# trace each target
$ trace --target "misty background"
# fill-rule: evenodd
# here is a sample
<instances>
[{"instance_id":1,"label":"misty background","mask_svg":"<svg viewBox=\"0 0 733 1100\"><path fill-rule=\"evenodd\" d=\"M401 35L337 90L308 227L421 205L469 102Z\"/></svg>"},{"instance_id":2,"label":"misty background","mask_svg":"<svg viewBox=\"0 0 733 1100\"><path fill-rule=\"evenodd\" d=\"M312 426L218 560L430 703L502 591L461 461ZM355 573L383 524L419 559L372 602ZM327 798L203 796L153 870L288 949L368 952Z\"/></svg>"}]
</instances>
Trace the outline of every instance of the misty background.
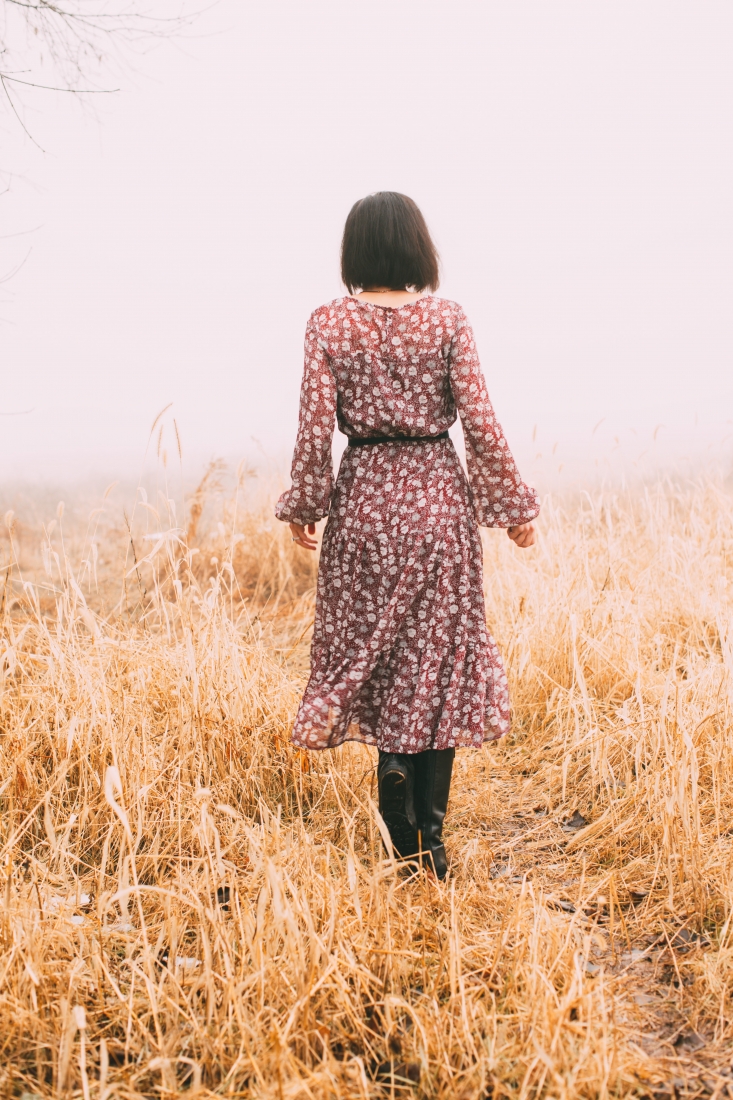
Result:
<instances>
[{"instance_id":1,"label":"misty background","mask_svg":"<svg viewBox=\"0 0 733 1100\"><path fill-rule=\"evenodd\" d=\"M524 475L543 488L561 475L575 480L649 463L728 462L733 415L733 151L733 9L728 2L507 2L452 0L308 0L220 0L201 14L184 38L150 45L109 74L115 94L87 98L26 88L23 119L41 152L6 110L1 132L5 192L0 199L0 277L20 268L0 289L0 483L134 475L143 460L152 422L164 405L168 454L176 449L170 421L175 415L189 479L212 457L265 463L285 473L295 436L305 323L312 308L341 293L338 252L343 222L354 200L373 190L400 190L416 198L426 216L443 259L442 295L462 302L474 326L491 396Z\"/></svg>"}]
</instances>

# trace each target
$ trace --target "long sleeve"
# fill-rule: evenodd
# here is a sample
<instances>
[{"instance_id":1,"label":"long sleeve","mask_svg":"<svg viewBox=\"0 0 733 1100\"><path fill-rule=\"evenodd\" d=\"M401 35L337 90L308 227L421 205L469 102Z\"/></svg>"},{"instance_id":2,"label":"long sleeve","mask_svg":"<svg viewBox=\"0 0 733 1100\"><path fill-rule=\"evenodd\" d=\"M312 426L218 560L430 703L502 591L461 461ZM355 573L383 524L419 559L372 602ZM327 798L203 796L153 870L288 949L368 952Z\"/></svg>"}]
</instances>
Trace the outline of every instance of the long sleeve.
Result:
<instances>
[{"instance_id":1,"label":"long sleeve","mask_svg":"<svg viewBox=\"0 0 733 1100\"><path fill-rule=\"evenodd\" d=\"M463 426L468 477L478 524L483 526L504 528L529 522L539 514L539 503L536 491L524 483L518 471L490 401L475 345L473 333L463 311L459 310L456 329L448 350L451 389Z\"/></svg>"},{"instance_id":2,"label":"long sleeve","mask_svg":"<svg viewBox=\"0 0 733 1100\"><path fill-rule=\"evenodd\" d=\"M337 390L326 349L327 343L319 334L318 316L316 311L310 318L306 329L305 342L304 370L301 391L298 431L291 468L292 488L281 495L276 506L276 517L282 521L304 524L315 522L328 514L333 485L333 471L331 450L337 402Z\"/></svg>"}]
</instances>

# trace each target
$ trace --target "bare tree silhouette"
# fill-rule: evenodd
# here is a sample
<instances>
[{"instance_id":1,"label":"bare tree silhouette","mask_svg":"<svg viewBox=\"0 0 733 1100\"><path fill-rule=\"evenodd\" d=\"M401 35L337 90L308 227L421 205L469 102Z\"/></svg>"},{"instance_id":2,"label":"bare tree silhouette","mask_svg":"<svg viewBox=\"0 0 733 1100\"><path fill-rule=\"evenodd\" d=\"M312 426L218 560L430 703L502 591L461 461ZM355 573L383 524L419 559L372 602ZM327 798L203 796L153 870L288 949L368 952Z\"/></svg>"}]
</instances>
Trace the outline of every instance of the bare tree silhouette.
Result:
<instances>
[{"instance_id":1,"label":"bare tree silhouette","mask_svg":"<svg viewBox=\"0 0 733 1100\"><path fill-rule=\"evenodd\" d=\"M82 96L108 94L116 90L109 80L135 52L141 52L155 40L179 36L193 21L201 10L193 7L194 0L42 0L0 0L0 102L31 139L35 141L23 117L23 91L28 87Z\"/></svg>"},{"instance_id":2,"label":"bare tree silhouette","mask_svg":"<svg viewBox=\"0 0 733 1100\"><path fill-rule=\"evenodd\" d=\"M68 93L89 105L91 98L116 92L115 79L135 58L161 39L179 39L203 10L217 0L208 0L0 0L0 128L18 126L37 147L41 148L26 118L27 97L36 94L28 89L39 89L49 93ZM0 289L9 282L30 256L29 248L18 262L0 260ZM0 197L7 194L15 174L7 164L0 163ZM0 240L32 234L34 229L21 228L16 232L3 234Z\"/></svg>"}]
</instances>

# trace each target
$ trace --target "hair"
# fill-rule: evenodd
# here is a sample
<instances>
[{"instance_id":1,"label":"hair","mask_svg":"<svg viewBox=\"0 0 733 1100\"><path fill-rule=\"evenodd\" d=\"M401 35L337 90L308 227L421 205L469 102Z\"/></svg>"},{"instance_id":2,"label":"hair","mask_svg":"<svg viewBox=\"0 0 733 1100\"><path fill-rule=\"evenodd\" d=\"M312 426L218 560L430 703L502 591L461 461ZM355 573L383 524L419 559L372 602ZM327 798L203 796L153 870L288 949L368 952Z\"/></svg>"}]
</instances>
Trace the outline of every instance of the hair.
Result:
<instances>
[{"instance_id":1,"label":"hair","mask_svg":"<svg viewBox=\"0 0 733 1100\"><path fill-rule=\"evenodd\" d=\"M429 289L434 292L439 284L439 257L422 213L414 201L402 193L383 191L369 195L355 203L346 219L341 248L341 273L343 282L351 293L358 288L382 287L396 290L411 287L418 291Z\"/></svg>"}]
</instances>

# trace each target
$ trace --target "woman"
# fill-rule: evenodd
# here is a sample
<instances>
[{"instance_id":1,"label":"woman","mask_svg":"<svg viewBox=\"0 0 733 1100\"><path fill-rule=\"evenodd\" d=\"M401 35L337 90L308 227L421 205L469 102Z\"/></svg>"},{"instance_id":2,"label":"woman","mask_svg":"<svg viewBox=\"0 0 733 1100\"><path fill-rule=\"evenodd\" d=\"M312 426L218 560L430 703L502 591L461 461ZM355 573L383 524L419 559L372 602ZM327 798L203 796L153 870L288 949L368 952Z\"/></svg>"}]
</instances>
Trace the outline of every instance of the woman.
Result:
<instances>
[{"instance_id":1,"label":"woman","mask_svg":"<svg viewBox=\"0 0 733 1100\"><path fill-rule=\"evenodd\" d=\"M455 749L498 739L510 728L507 679L495 642L486 629L479 525L505 528L517 547L531 547L539 507L535 491L522 482L489 401L470 326L459 304L433 296L438 284L438 256L421 212L411 199L395 192L379 192L356 202L347 219L342 244L342 279L350 293L315 310L307 325L299 426L292 467L292 488L278 499L276 515L289 524L294 543L314 551L315 522L329 516L322 541L310 678L295 721L292 741L303 749L326 749L352 739L378 747L379 806L398 855L407 859L423 856L440 879L448 872L442 836ZM334 486L331 451L334 418L349 442ZM460 414L465 438L468 483L447 431Z\"/></svg>"}]
</instances>

